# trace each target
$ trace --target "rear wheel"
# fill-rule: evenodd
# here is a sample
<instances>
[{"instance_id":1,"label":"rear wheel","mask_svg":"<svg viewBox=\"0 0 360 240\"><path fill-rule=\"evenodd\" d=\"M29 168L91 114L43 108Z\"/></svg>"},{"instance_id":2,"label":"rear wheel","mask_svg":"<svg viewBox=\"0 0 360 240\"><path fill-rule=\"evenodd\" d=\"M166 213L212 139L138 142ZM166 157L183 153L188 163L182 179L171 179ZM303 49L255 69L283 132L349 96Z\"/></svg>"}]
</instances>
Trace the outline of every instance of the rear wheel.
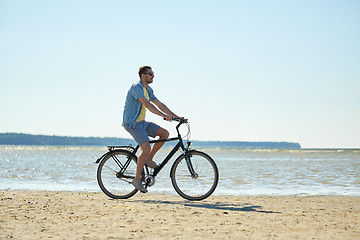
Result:
<instances>
[{"instance_id":1,"label":"rear wheel","mask_svg":"<svg viewBox=\"0 0 360 240\"><path fill-rule=\"evenodd\" d=\"M136 162L136 158L128 151L119 150L109 152L100 163L98 167L97 173L97 177L98 183L102 191L108 196L112 198L119 199L124 199L129 198L134 195L137 191L131 183L135 176L137 166Z\"/></svg>"},{"instance_id":2,"label":"rear wheel","mask_svg":"<svg viewBox=\"0 0 360 240\"><path fill-rule=\"evenodd\" d=\"M218 169L213 159L208 155L202 152L193 150L188 153L190 166L183 153L174 163L171 170L171 178L173 186L177 193L184 198L190 200L202 200L208 197L213 193L217 186L219 177ZM194 171L192 175L191 171L191 167Z\"/></svg>"}]
</instances>

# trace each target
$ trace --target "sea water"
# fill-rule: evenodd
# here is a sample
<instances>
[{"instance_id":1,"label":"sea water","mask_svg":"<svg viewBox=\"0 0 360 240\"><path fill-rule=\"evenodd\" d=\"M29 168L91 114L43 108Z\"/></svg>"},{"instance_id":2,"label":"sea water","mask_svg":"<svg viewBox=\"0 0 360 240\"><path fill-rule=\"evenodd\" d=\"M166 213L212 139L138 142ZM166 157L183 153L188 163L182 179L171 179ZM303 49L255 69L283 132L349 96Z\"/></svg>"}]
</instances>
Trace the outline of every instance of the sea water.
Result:
<instances>
[{"instance_id":1,"label":"sea water","mask_svg":"<svg viewBox=\"0 0 360 240\"><path fill-rule=\"evenodd\" d=\"M314 149L302 149L298 150L282 149L260 149L209 148L205 149L198 149L207 153L215 160L219 169L220 177L219 184L214 195L343 195L360 196L360 150ZM100 192L96 178L97 165L95 161L107 151L106 147L54 146L18 146L0 145L0 189L43 190L54 190ZM176 194L169 177L172 163L181 152L178 152L155 179L155 184L149 188L149 192ZM159 163L171 149L165 145L164 149L160 150L154 160Z\"/></svg>"}]
</instances>

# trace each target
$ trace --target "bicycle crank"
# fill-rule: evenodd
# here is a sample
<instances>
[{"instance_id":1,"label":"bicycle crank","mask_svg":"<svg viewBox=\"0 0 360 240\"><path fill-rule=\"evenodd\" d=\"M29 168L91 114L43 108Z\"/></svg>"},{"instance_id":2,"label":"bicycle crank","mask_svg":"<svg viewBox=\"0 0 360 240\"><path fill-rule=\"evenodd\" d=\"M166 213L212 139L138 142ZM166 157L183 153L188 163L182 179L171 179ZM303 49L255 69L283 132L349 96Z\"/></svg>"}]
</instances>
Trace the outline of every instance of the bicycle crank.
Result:
<instances>
[{"instance_id":1,"label":"bicycle crank","mask_svg":"<svg viewBox=\"0 0 360 240\"><path fill-rule=\"evenodd\" d=\"M154 185L155 183L155 178L152 176L149 175L145 177L145 182L146 186L150 187Z\"/></svg>"}]
</instances>

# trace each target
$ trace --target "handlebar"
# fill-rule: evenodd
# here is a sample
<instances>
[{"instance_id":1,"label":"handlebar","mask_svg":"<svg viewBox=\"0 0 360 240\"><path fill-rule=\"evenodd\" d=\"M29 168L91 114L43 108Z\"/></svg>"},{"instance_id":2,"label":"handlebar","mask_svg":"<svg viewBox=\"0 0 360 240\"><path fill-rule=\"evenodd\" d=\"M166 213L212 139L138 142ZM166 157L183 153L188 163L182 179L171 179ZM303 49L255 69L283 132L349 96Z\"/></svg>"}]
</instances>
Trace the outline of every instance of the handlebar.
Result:
<instances>
[{"instance_id":1,"label":"handlebar","mask_svg":"<svg viewBox=\"0 0 360 240\"><path fill-rule=\"evenodd\" d=\"M172 120L175 121L179 122L176 127L176 129L178 136L179 139L182 139L181 135L179 131L179 127L184 123L188 123L188 119L176 117L172 117ZM188 134L185 136L189 136L190 131L190 127L191 126L187 125L188 129ZM166 120L165 117L164 120Z\"/></svg>"},{"instance_id":2,"label":"handlebar","mask_svg":"<svg viewBox=\"0 0 360 240\"><path fill-rule=\"evenodd\" d=\"M188 119L176 117L172 117L172 120L175 121L182 123L187 123L188 121ZM165 117L164 120L166 120Z\"/></svg>"}]
</instances>

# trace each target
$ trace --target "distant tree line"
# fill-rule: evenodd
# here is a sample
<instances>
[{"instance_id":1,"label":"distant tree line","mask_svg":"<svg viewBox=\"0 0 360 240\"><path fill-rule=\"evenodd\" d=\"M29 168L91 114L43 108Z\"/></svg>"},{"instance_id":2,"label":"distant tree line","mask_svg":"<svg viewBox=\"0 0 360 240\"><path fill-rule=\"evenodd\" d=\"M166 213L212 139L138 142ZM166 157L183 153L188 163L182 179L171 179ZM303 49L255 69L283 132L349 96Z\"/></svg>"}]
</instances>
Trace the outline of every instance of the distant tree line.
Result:
<instances>
[{"instance_id":1,"label":"distant tree line","mask_svg":"<svg viewBox=\"0 0 360 240\"><path fill-rule=\"evenodd\" d=\"M107 138L93 137L75 137L59 136L39 135L35 135L19 133L0 133L0 144L3 145L68 145L73 146L71 145L88 146L96 146L119 145L127 145L130 143L134 144L135 142L129 139L119 138L113 138L105 137Z\"/></svg>"},{"instance_id":2,"label":"distant tree line","mask_svg":"<svg viewBox=\"0 0 360 240\"><path fill-rule=\"evenodd\" d=\"M127 145L132 144L133 146L137 145L135 141L131 139L121 138L111 138L107 137L103 138L97 137L71 137L63 136L35 135L19 133L0 133L0 145L45 145L84 146L98 146L121 145ZM191 141L193 142L192 146L199 148L211 148L215 147L220 148L244 148L287 149L301 149L300 143L284 142L262 142L218 141ZM172 141L172 146L174 143Z\"/></svg>"},{"instance_id":3,"label":"distant tree line","mask_svg":"<svg viewBox=\"0 0 360 240\"><path fill-rule=\"evenodd\" d=\"M199 147L208 147L229 148L247 148L268 149L301 149L301 145L299 143L285 142L257 142L235 141L208 141L210 142L204 141L193 141L194 145L198 146Z\"/></svg>"}]
</instances>

